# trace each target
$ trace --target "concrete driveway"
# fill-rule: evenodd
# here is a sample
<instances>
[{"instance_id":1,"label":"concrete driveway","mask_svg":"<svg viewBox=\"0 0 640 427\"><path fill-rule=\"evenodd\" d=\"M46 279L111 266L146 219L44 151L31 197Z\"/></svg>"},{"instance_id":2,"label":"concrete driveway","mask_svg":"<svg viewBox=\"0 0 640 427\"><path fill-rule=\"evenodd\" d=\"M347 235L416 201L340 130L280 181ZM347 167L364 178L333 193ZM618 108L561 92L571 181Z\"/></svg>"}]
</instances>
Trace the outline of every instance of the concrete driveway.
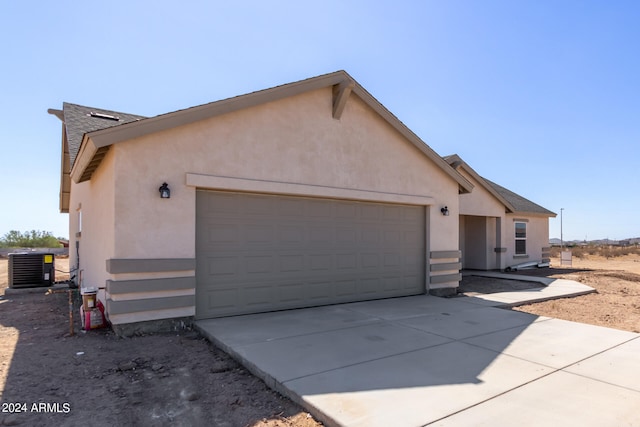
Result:
<instances>
[{"instance_id":1,"label":"concrete driveway","mask_svg":"<svg viewBox=\"0 0 640 427\"><path fill-rule=\"evenodd\" d=\"M362 426L549 426L640 426L640 334L537 316L497 308L506 302L495 299L465 297L446 299L427 295L198 321L197 326L207 337L236 358L270 386L299 403L327 425Z\"/></svg>"}]
</instances>

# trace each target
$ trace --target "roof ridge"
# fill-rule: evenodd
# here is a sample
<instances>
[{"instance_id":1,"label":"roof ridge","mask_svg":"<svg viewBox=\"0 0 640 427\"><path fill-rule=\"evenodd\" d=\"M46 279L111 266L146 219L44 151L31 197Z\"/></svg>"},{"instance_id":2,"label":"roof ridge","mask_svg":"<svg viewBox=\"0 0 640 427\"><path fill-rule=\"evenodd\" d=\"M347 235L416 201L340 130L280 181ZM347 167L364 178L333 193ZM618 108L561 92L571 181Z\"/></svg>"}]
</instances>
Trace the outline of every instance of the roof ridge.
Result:
<instances>
[{"instance_id":1,"label":"roof ridge","mask_svg":"<svg viewBox=\"0 0 640 427\"><path fill-rule=\"evenodd\" d=\"M148 116L144 116L136 114L119 111L102 108L83 105L64 101L63 104L63 111L66 106L91 110L94 110L98 112L113 113L118 115L135 116L142 118L148 118Z\"/></svg>"}]
</instances>

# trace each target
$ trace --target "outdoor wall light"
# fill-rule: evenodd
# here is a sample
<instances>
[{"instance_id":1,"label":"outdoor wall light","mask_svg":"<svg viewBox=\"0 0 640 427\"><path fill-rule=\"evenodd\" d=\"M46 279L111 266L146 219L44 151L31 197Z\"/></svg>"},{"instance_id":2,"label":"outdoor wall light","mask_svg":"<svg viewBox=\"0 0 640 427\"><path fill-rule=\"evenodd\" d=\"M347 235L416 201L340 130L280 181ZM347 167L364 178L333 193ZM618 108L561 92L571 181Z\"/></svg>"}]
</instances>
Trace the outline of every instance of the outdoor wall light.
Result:
<instances>
[{"instance_id":1,"label":"outdoor wall light","mask_svg":"<svg viewBox=\"0 0 640 427\"><path fill-rule=\"evenodd\" d=\"M443 216L449 216L449 211L447 206L445 206L440 210Z\"/></svg>"},{"instance_id":2,"label":"outdoor wall light","mask_svg":"<svg viewBox=\"0 0 640 427\"><path fill-rule=\"evenodd\" d=\"M167 199L170 198L170 190L167 183L165 181L159 188L160 197L163 199Z\"/></svg>"}]
</instances>

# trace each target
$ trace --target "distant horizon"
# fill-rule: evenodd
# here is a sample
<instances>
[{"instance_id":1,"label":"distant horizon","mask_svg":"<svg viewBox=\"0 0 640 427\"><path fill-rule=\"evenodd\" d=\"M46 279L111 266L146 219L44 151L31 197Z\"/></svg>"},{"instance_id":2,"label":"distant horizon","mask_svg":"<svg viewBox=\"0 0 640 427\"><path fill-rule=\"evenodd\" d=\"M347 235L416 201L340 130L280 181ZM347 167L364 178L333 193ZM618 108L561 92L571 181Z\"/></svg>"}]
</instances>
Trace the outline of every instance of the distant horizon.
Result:
<instances>
[{"instance_id":1,"label":"distant horizon","mask_svg":"<svg viewBox=\"0 0 640 427\"><path fill-rule=\"evenodd\" d=\"M601 242L607 241L608 242L616 242L636 240L640 241L640 237L631 237L619 239L604 238L598 239L562 239L558 237L549 238L549 242L554 241L560 242L562 241L566 243L577 242L584 242L588 243Z\"/></svg>"}]
</instances>

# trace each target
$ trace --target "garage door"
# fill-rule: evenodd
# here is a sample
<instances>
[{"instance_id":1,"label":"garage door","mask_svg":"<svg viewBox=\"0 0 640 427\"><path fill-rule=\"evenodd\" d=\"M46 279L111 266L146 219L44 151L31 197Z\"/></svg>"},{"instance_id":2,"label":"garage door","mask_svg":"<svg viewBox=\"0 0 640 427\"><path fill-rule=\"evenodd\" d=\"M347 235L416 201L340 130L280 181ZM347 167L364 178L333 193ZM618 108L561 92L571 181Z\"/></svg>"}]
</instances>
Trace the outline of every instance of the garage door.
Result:
<instances>
[{"instance_id":1,"label":"garage door","mask_svg":"<svg viewBox=\"0 0 640 427\"><path fill-rule=\"evenodd\" d=\"M424 293L425 231L425 207L297 197L205 191L197 191L196 233L197 267L196 318L217 317L418 294Z\"/></svg>"}]
</instances>

